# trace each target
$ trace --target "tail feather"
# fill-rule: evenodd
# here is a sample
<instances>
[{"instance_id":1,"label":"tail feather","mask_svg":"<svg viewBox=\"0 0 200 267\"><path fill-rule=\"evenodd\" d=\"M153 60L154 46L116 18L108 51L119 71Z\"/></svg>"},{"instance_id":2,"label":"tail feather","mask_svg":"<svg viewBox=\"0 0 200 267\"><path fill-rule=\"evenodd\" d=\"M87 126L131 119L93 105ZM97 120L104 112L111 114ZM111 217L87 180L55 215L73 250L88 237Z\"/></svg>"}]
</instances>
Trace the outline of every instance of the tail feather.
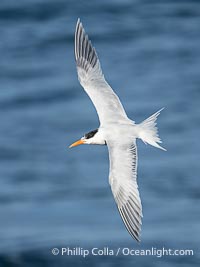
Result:
<instances>
[{"instance_id":1,"label":"tail feather","mask_svg":"<svg viewBox=\"0 0 200 267\"><path fill-rule=\"evenodd\" d=\"M164 108L161 109L155 113L138 125L139 127L139 131L138 136L145 144L147 143L153 146L161 149L165 151L167 150L158 144L163 142L159 139L158 130L156 126L157 124L156 120L160 113Z\"/></svg>"}]
</instances>

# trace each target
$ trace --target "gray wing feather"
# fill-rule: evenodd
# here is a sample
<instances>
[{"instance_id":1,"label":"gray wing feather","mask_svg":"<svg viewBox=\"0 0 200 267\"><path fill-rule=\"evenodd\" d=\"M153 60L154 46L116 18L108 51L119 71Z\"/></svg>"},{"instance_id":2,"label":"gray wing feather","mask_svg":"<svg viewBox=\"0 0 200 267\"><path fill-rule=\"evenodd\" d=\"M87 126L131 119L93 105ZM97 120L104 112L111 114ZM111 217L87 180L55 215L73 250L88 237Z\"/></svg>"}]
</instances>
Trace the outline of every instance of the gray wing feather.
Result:
<instances>
[{"instance_id":1,"label":"gray wing feather","mask_svg":"<svg viewBox=\"0 0 200 267\"><path fill-rule=\"evenodd\" d=\"M142 221L142 207L138 189L137 180L137 149L136 144L132 145L128 144L112 144L108 143L110 163L110 174L109 179L113 195L117 205L119 212L124 223L126 228L132 237L136 239L139 243Z\"/></svg>"},{"instance_id":2,"label":"gray wing feather","mask_svg":"<svg viewBox=\"0 0 200 267\"><path fill-rule=\"evenodd\" d=\"M101 124L107 124L111 122L119 122L121 121L133 124L134 122L129 120L119 99L112 89L106 81L102 72L99 60L96 51L84 30L82 23L78 20L77 22L75 36L75 56L77 67L78 77L81 84L88 95L92 101L97 111Z\"/></svg>"},{"instance_id":3,"label":"gray wing feather","mask_svg":"<svg viewBox=\"0 0 200 267\"><path fill-rule=\"evenodd\" d=\"M99 60L95 49L92 45L91 41L89 39L87 34L86 34L82 24L80 21L80 19L78 19L76 27L75 38L75 57L77 65L78 68L82 68L87 73L93 69L98 69L98 75L102 76L103 77Z\"/></svg>"}]
</instances>

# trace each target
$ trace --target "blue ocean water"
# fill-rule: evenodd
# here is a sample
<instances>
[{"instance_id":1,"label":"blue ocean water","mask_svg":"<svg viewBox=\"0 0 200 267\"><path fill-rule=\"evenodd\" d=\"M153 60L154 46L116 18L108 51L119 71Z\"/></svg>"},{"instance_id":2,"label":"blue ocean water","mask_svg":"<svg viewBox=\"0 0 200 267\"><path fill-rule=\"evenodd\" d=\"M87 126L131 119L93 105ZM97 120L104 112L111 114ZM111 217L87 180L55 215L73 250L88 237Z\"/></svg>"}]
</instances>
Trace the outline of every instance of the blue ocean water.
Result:
<instances>
[{"instance_id":1,"label":"blue ocean water","mask_svg":"<svg viewBox=\"0 0 200 267\"><path fill-rule=\"evenodd\" d=\"M200 90L200 29L200 2L171 0L154 1L136 0L87 1L57 0L23 0L19 1L1 0L0 7L0 30L1 34L0 47L0 175L0 267L15 266L123 266L199 266L200 223L199 138ZM138 142L139 165L138 170L138 180L143 206L142 242L139 246L127 233L118 213L108 183L109 166L107 148L96 146L82 146L69 150L68 146L87 132L98 127L98 119L94 107L78 82L73 52L75 24L79 16L98 53L105 76L122 101L129 117L138 123L159 109L165 107L158 120L159 132L167 153ZM167 256L159 258L154 256L90 256L86 258L79 256L52 256L51 249L55 247L59 248L68 246L85 248L106 247L113 249L127 247L134 249L155 248L194 249L194 256Z\"/></svg>"}]
</instances>

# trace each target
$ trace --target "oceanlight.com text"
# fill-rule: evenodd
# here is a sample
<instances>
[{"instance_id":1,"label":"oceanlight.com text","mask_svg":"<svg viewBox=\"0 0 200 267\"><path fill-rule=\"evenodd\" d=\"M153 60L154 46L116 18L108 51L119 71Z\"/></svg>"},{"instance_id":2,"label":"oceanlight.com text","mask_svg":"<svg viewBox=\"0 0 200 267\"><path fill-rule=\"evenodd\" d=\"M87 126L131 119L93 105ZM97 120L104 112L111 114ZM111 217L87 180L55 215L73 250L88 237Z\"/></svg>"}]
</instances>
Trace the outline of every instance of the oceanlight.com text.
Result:
<instances>
[{"instance_id":1,"label":"oceanlight.com text","mask_svg":"<svg viewBox=\"0 0 200 267\"><path fill-rule=\"evenodd\" d=\"M53 248L51 252L52 252L53 255L72 256L80 256L85 258L86 257L90 255L95 256L152 256L160 258L160 257L167 256L193 256L195 252L191 249L175 249L162 247L162 248L151 247L150 249L134 249L126 247L122 248L120 247L116 248L104 247L95 247L88 249L81 247L63 247L61 248Z\"/></svg>"}]
</instances>

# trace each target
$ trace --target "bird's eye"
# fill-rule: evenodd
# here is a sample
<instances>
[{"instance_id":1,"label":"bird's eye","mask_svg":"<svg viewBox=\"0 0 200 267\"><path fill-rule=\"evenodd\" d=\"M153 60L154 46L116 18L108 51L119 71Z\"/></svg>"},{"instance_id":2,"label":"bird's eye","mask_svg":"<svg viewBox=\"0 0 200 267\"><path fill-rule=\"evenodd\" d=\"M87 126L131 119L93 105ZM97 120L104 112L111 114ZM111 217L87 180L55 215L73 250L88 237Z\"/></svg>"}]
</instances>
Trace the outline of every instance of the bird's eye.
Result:
<instances>
[{"instance_id":1,"label":"bird's eye","mask_svg":"<svg viewBox=\"0 0 200 267\"><path fill-rule=\"evenodd\" d=\"M98 131L98 129L97 129L95 130L94 130L88 133L86 133L84 137L86 138L84 139L89 139L93 137Z\"/></svg>"}]
</instances>

